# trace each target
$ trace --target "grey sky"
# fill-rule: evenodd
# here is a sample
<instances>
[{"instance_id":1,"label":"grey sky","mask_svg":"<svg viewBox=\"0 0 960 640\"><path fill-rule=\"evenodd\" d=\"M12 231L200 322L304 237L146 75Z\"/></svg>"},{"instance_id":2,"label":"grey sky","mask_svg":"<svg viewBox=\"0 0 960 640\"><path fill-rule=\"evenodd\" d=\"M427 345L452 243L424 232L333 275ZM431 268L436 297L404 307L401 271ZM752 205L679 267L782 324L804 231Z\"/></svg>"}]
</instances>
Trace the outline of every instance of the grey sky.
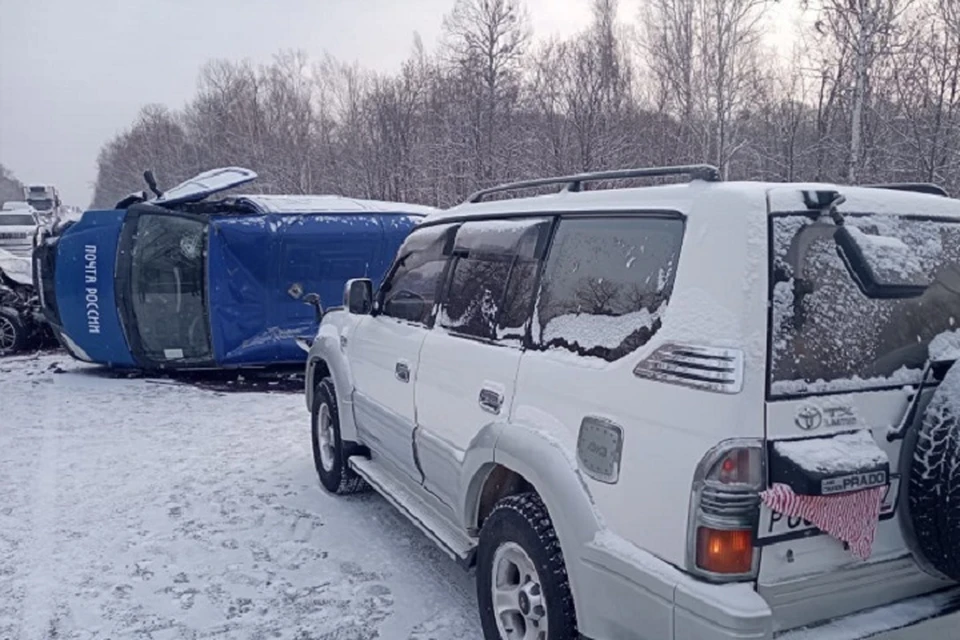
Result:
<instances>
[{"instance_id":1,"label":"grey sky","mask_svg":"<svg viewBox=\"0 0 960 640\"><path fill-rule=\"evenodd\" d=\"M428 48L435 46L444 14L451 9L454 0L0 0L0 161L23 182L46 182L58 185L65 203L84 207L90 202L97 153L104 142L130 124L142 105L160 102L176 109L193 97L198 69L211 58L266 60L282 49L301 49L318 58L326 51L341 59L379 70L394 70L410 52L414 32L419 32ZM589 17L589 0L526 0L536 36L569 35L583 27ZM621 0L622 16L633 20L643 0Z\"/></svg>"}]
</instances>

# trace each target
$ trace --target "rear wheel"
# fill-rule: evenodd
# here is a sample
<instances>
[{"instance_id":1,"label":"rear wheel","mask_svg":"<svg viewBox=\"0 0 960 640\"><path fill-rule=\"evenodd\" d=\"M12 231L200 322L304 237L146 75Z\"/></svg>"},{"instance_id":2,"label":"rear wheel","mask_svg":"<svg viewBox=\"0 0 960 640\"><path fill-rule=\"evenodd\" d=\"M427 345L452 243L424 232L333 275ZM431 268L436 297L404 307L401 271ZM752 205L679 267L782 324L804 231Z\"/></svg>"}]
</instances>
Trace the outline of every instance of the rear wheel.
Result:
<instances>
[{"instance_id":1,"label":"rear wheel","mask_svg":"<svg viewBox=\"0 0 960 640\"><path fill-rule=\"evenodd\" d=\"M343 495L357 492L366 488L366 482L349 467L348 458L352 451L352 447L341 439L338 407L334 385L330 378L324 378L319 384L314 395L311 416L312 443L315 466L322 485L329 492Z\"/></svg>"},{"instance_id":2,"label":"rear wheel","mask_svg":"<svg viewBox=\"0 0 960 640\"><path fill-rule=\"evenodd\" d=\"M485 640L574 640L578 637L574 607L560 544L546 509L538 495L532 492L507 497L498 502L485 522L481 531L477 562L477 585L481 622Z\"/></svg>"},{"instance_id":3,"label":"rear wheel","mask_svg":"<svg viewBox=\"0 0 960 640\"><path fill-rule=\"evenodd\" d=\"M6 308L0 308L0 355L8 355L20 352L28 347L29 342L27 329L20 314L14 310Z\"/></svg>"}]
</instances>

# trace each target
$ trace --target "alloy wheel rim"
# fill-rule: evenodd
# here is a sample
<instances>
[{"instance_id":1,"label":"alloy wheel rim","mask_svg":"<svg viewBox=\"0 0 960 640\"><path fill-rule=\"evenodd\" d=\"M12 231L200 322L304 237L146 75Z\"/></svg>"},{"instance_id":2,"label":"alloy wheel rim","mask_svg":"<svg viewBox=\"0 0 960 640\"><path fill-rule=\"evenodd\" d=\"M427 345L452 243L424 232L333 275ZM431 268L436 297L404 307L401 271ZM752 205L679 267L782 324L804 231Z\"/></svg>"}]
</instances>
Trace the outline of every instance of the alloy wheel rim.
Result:
<instances>
[{"instance_id":1,"label":"alloy wheel rim","mask_svg":"<svg viewBox=\"0 0 960 640\"><path fill-rule=\"evenodd\" d=\"M13 324L8 318L0 316L0 350L5 352L12 349L16 341L16 329Z\"/></svg>"},{"instance_id":2,"label":"alloy wheel rim","mask_svg":"<svg viewBox=\"0 0 960 640\"><path fill-rule=\"evenodd\" d=\"M318 427L318 435L321 463L324 471L329 472L333 470L334 462L333 430L331 414L327 403L323 403L320 408L319 412Z\"/></svg>"},{"instance_id":3,"label":"alloy wheel rim","mask_svg":"<svg viewBox=\"0 0 960 640\"><path fill-rule=\"evenodd\" d=\"M491 586L493 599L493 607L499 634L503 640L546 640L548 636L547 606L540 578L535 566L527 553L518 543L506 542L496 550L493 561Z\"/></svg>"}]
</instances>

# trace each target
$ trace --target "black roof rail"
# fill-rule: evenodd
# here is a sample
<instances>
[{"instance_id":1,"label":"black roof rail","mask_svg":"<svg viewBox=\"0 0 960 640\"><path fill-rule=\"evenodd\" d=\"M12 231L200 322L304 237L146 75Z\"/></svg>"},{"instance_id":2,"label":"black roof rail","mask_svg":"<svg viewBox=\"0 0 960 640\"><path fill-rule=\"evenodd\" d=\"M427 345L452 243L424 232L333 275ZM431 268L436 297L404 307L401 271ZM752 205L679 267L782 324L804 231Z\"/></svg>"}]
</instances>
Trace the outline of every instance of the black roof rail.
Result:
<instances>
[{"instance_id":1,"label":"black roof rail","mask_svg":"<svg viewBox=\"0 0 960 640\"><path fill-rule=\"evenodd\" d=\"M862 185L867 188L885 189L916 192L947 197L950 195L944 188L932 183L891 183L887 184L880 184Z\"/></svg>"},{"instance_id":2,"label":"black roof rail","mask_svg":"<svg viewBox=\"0 0 960 640\"><path fill-rule=\"evenodd\" d=\"M583 183L594 181L649 177L688 176L692 179L697 179L712 182L721 182L720 172L716 167L704 164L663 167L641 168L585 173L573 175L513 182L477 191L467 198L466 203L478 203L486 196L491 194L519 189L564 184L564 191L579 192Z\"/></svg>"}]
</instances>

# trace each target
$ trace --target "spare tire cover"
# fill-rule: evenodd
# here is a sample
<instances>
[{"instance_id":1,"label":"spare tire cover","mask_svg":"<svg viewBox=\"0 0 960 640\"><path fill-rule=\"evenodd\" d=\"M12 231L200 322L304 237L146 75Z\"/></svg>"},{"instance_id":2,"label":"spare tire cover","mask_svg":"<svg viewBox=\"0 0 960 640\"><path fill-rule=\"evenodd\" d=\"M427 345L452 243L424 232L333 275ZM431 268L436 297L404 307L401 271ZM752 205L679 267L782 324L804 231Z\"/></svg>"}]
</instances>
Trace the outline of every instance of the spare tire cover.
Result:
<instances>
[{"instance_id":1,"label":"spare tire cover","mask_svg":"<svg viewBox=\"0 0 960 640\"><path fill-rule=\"evenodd\" d=\"M913 439L912 454L910 461L908 497L909 519L916 548L929 568L953 580L960 581L960 363L956 363L947 373L926 409L914 437L907 440L906 448Z\"/></svg>"}]
</instances>

